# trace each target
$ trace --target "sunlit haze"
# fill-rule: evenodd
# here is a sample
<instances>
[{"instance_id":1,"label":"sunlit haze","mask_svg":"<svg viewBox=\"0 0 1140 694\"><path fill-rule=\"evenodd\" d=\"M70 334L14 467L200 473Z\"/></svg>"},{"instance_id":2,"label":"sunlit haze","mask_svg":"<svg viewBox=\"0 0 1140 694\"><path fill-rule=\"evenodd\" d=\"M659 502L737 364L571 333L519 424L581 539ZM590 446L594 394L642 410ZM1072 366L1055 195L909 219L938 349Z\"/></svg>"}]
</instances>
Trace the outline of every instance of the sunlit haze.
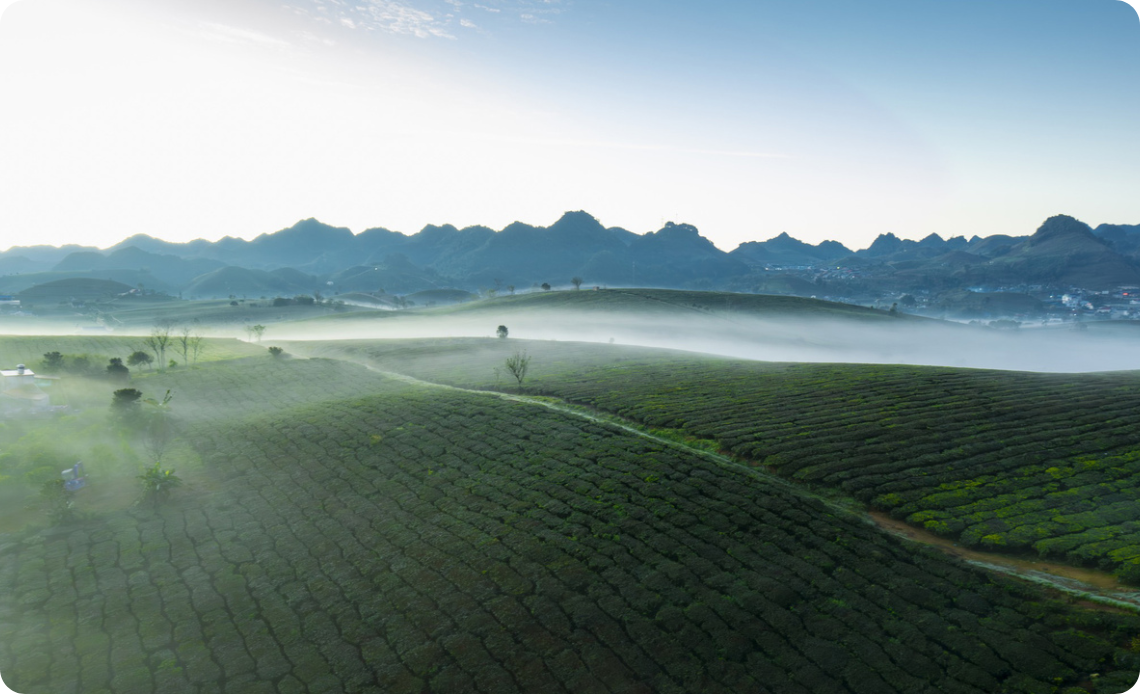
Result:
<instances>
[{"instance_id":1,"label":"sunlit haze","mask_svg":"<svg viewBox=\"0 0 1140 694\"><path fill-rule=\"evenodd\" d=\"M20 0L0 3L0 250L14 245L78 243L105 247L138 232L174 241L257 236L311 217L358 232L376 225L412 234L428 223L502 227L516 220L547 226L567 210L587 210L605 224L644 233L671 221L692 223L723 250L786 232L813 243L829 238L863 248L880 232L909 237L1031 233L1049 215L1065 213L1089 223L1140 224L1140 142L1135 127L1140 107L1140 22L1134 9L1120 0L1043 0L931 2L817 0L695 3L636 0L363 0L356 4L330 0L136 1Z\"/></svg>"}]
</instances>

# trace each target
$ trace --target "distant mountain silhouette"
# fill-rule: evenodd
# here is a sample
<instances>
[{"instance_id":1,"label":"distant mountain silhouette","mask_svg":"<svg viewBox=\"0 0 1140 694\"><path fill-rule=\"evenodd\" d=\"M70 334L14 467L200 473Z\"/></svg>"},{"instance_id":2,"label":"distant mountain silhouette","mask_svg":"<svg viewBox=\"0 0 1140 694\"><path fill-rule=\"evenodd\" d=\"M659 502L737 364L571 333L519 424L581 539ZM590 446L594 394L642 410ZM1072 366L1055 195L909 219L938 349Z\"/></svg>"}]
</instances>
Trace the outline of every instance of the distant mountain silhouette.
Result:
<instances>
[{"instance_id":1,"label":"distant mountain silhouette","mask_svg":"<svg viewBox=\"0 0 1140 694\"><path fill-rule=\"evenodd\" d=\"M48 281L71 278L99 278L197 297L253 296L323 292L374 292L405 293L453 288L472 291L513 286L520 290L544 283L565 287L576 275L589 285L680 287L804 293L830 286L819 272L858 272L858 281L842 285L847 289L955 290L977 285L1041 285L1097 289L1140 284L1140 225L1101 225L1095 230L1069 216L1050 217L1032 236L999 235L943 238L933 233L917 242L884 232L866 249L854 251L833 240L811 245L783 233L768 240L744 242L729 254L719 249L691 225L669 222L658 230L642 234L604 225L585 211L571 211L547 227L515 222L498 231L482 226L429 225L410 235L375 226L358 234L311 218L247 241L239 238L175 243L137 234L104 251L86 247L21 246L0 254L0 290L14 292Z\"/></svg>"},{"instance_id":2,"label":"distant mountain silhouette","mask_svg":"<svg viewBox=\"0 0 1140 694\"><path fill-rule=\"evenodd\" d=\"M244 268L233 266L224 266L196 278L182 289L183 298L209 298L226 297L231 295L256 297L293 296L299 294L312 294L319 285L319 280L291 268L281 268L271 271Z\"/></svg>"},{"instance_id":3,"label":"distant mountain silhouette","mask_svg":"<svg viewBox=\"0 0 1140 694\"><path fill-rule=\"evenodd\" d=\"M989 267L1000 277L1008 278L1031 284L1051 284L1077 286L1095 289L1105 289L1125 285L1140 285L1140 265L1134 260L1115 251L1105 239L1098 237L1088 225L1066 215L1058 215L1050 218L1028 239L1012 247L1009 252L991 261Z\"/></svg>"},{"instance_id":4,"label":"distant mountain silhouette","mask_svg":"<svg viewBox=\"0 0 1140 694\"><path fill-rule=\"evenodd\" d=\"M1094 234L1108 242L1115 251L1140 259L1140 225L1127 225L1101 224L1093 230Z\"/></svg>"},{"instance_id":5,"label":"distant mountain silhouette","mask_svg":"<svg viewBox=\"0 0 1140 694\"><path fill-rule=\"evenodd\" d=\"M793 238L785 231L778 236L763 242L750 242L742 243L729 254L747 263L754 265L772 265L795 266L813 265L826 262L850 255L852 251L836 241L826 241L814 246Z\"/></svg>"},{"instance_id":6,"label":"distant mountain silhouette","mask_svg":"<svg viewBox=\"0 0 1140 694\"><path fill-rule=\"evenodd\" d=\"M162 255L142 250L135 246L128 246L116 250L106 255L93 251L74 252L68 255L51 269L55 272L108 271L121 270L142 270L160 278L168 285L183 286L199 276L225 266L221 261L204 258L185 259L176 255L166 254Z\"/></svg>"}]
</instances>

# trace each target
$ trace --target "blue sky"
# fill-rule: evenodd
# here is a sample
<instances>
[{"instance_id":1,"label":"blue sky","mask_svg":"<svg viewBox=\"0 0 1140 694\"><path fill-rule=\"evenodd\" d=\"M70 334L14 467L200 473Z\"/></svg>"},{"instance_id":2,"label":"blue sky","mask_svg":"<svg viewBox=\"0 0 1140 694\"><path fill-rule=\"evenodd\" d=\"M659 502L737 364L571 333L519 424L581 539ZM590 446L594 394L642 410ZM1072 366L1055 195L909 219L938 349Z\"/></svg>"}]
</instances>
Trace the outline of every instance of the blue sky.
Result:
<instances>
[{"instance_id":1,"label":"blue sky","mask_svg":"<svg viewBox=\"0 0 1140 694\"><path fill-rule=\"evenodd\" d=\"M0 94L0 248L33 242L108 245L137 232L175 240L229 235L249 238L311 216L358 231L378 225L411 233L428 224L550 224L565 210L585 209L607 224L645 233L670 220L692 223L723 249L786 232L812 243L831 238L861 248L885 231L905 237L1031 233L1047 216L1065 212L1091 223L1140 223L1140 135L1140 20L1121 0L987 0L675 2L671 0L146 0L17 0L0 15Z\"/></svg>"}]
</instances>

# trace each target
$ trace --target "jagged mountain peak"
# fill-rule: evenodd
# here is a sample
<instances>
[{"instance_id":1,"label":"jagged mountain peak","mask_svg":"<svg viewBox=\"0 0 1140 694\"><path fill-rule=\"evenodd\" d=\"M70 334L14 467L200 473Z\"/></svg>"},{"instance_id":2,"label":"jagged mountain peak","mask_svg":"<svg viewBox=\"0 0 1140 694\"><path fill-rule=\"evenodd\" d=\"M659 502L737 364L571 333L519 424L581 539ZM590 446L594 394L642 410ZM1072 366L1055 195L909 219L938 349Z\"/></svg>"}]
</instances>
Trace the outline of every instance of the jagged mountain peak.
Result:
<instances>
[{"instance_id":1,"label":"jagged mountain peak","mask_svg":"<svg viewBox=\"0 0 1140 694\"><path fill-rule=\"evenodd\" d=\"M1029 239L1030 245L1036 245L1046 241L1067 237L1084 239L1103 244L1102 240L1096 236L1090 226L1068 215L1056 215L1046 220Z\"/></svg>"}]
</instances>

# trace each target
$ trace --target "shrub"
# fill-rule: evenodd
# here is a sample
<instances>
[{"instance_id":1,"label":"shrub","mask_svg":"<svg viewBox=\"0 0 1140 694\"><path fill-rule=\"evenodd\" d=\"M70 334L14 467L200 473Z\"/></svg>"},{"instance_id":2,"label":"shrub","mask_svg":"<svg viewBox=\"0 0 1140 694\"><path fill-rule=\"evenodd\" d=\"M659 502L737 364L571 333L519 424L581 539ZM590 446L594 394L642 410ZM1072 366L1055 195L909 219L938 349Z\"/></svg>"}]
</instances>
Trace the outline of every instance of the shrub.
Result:
<instances>
[{"instance_id":1,"label":"shrub","mask_svg":"<svg viewBox=\"0 0 1140 694\"><path fill-rule=\"evenodd\" d=\"M152 467L146 469L142 474L137 477L143 489L144 498L149 497L156 507L161 500L168 497L170 490L183 484L181 478L175 475L173 469L161 470L160 465L157 461Z\"/></svg>"},{"instance_id":2,"label":"shrub","mask_svg":"<svg viewBox=\"0 0 1140 694\"><path fill-rule=\"evenodd\" d=\"M49 371L57 371L62 370L64 363L63 355L57 351L54 351L43 354L42 368Z\"/></svg>"},{"instance_id":3,"label":"shrub","mask_svg":"<svg viewBox=\"0 0 1140 694\"><path fill-rule=\"evenodd\" d=\"M153 361L153 357L147 352L139 350L130 354L127 359L127 364L132 367L139 366L149 367Z\"/></svg>"},{"instance_id":4,"label":"shrub","mask_svg":"<svg viewBox=\"0 0 1140 694\"><path fill-rule=\"evenodd\" d=\"M113 391L112 407L118 410L123 411L130 410L137 407L142 396L142 392L133 388L127 388Z\"/></svg>"},{"instance_id":5,"label":"shrub","mask_svg":"<svg viewBox=\"0 0 1140 694\"><path fill-rule=\"evenodd\" d=\"M106 368L107 376L113 380L125 381L129 380L130 372L129 368L124 365L121 358L112 358Z\"/></svg>"}]
</instances>

